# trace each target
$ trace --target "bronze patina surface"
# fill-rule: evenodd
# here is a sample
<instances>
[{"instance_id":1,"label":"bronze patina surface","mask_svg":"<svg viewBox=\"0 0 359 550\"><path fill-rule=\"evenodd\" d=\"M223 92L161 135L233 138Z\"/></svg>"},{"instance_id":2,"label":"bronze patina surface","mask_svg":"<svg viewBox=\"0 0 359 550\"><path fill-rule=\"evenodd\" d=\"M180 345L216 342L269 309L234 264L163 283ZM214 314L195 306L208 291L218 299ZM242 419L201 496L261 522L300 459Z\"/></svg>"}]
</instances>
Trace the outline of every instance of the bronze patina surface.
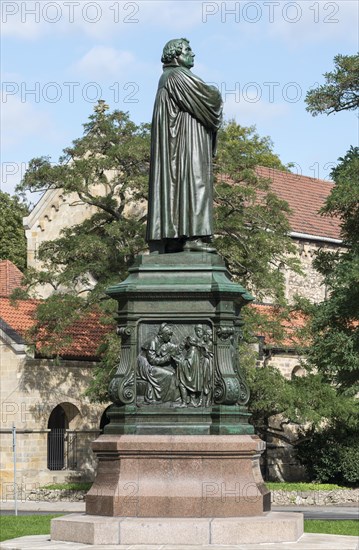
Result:
<instances>
[{"instance_id":1,"label":"bronze patina surface","mask_svg":"<svg viewBox=\"0 0 359 550\"><path fill-rule=\"evenodd\" d=\"M106 428L106 433L159 433L163 434L224 433L253 433L245 407L249 397L249 392L240 364L238 345L241 333L240 309L252 298L241 285L232 282L223 260L216 254L205 252L179 252L178 253L139 255L126 281L108 289L108 294L117 300L119 305L117 317L122 346L116 374L110 384L110 396L114 404L108 413L111 422Z\"/></svg>"},{"instance_id":2,"label":"bronze patina surface","mask_svg":"<svg viewBox=\"0 0 359 550\"><path fill-rule=\"evenodd\" d=\"M152 123L151 156L149 188L147 239L152 250L156 249L163 252L183 249L183 246L191 249L210 248L203 243L213 235L213 186L212 159L216 150L217 132L222 122L222 100L218 89L207 84L191 71L194 61L194 55L187 39L174 39L165 44L162 57L163 73L160 79L154 107Z\"/></svg>"},{"instance_id":3,"label":"bronze patina surface","mask_svg":"<svg viewBox=\"0 0 359 550\"><path fill-rule=\"evenodd\" d=\"M233 282L224 261L209 244L213 229L212 210L213 204L212 159L216 146L216 135L221 122L222 101L218 91L191 73L194 55L186 39L175 39L166 44L162 58L164 69L156 98L153 121L147 237L151 253L137 256L126 280L107 289L107 294L118 302L117 320L121 349L109 390L112 405L107 412L110 422L92 446L98 461L97 477L86 499L86 514L107 516L147 518L222 518L263 515L270 509L270 495L261 478L259 459L266 445L255 434L247 408L249 393L238 352L242 325L241 308L254 299L240 284Z\"/></svg>"}]
</instances>

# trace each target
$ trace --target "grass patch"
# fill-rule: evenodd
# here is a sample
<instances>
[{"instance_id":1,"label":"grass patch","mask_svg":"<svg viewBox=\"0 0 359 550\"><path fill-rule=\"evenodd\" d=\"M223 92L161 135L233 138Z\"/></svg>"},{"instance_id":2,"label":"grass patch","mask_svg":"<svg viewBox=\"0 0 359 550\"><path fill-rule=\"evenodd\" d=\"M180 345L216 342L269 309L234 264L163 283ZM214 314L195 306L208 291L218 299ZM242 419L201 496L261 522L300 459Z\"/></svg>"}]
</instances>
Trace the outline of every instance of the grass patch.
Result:
<instances>
[{"instance_id":1,"label":"grass patch","mask_svg":"<svg viewBox=\"0 0 359 550\"><path fill-rule=\"evenodd\" d=\"M71 482L67 483L55 483L46 485L42 487L39 489L60 490L81 491L87 491L91 488L92 484L92 482Z\"/></svg>"},{"instance_id":2,"label":"grass patch","mask_svg":"<svg viewBox=\"0 0 359 550\"><path fill-rule=\"evenodd\" d=\"M333 521L325 520L304 520L304 532L309 533L321 533L338 535L359 536L359 521L351 520L337 520Z\"/></svg>"},{"instance_id":3,"label":"grass patch","mask_svg":"<svg viewBox=\"0 0 359 550\"><path fill-rule=\"evenodd\" d=\"M334 484L307 483L301 482L296 483L282 482L266 482L266 486L271 490L297 491L314 491L327 490L329 491L341 489L350 489L347 487L341 486Z\"/></svg>"},{"instance_id":4,"label":"grass patch","mask_svg":"<svg viewBox=\"0 0 359 550\"><path fill-rule=\"evenodd\" d=\"M50 534L50 522L52 518L60 516L64 514L55 514L53 515L34 515L12 516L0 516L0 541L31 535Z\"/></svg>"}]
</instances>

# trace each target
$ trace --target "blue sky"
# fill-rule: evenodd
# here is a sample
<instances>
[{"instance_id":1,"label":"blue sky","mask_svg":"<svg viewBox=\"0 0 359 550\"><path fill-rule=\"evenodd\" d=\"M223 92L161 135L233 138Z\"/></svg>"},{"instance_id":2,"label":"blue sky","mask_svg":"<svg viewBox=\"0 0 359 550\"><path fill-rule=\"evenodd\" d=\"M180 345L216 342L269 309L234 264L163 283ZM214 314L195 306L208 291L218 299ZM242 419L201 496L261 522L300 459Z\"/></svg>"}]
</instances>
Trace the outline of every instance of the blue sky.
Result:
<instances>
[{"instance_id":1,"label":"blue sky","mask_svg":"<svg viewBox=\"0 0 359 550\"><path fill-rule=\"evenodd\" d=\"M169 39L183 36L188 38L196 55L193 72L220 88L223 96L225 116L247 126L256 125L259 135L269 135L274 143L274 149L284 163L295 162L295 170L302 174L325 179L338 157L345 154L350 145L358 144L358 118L354 112L313 117L306 112L304 98L308 89L323 81L322 73L333 68L333 58L337 53L354 54L358 49L358 4L356 0L318 1L253 1L222 2L150 0L125 1L47 0L35 1L1 0L2 39L2 89L1 96L2 190L12 193L31 158L48 154L55 163L63 148L82 135L82 125L91 113L97 99L104 99L112 109L127 111L136 123L151 121L154 97L162 68L160 60L162 48Z\"/></svg>"}]
</instances>

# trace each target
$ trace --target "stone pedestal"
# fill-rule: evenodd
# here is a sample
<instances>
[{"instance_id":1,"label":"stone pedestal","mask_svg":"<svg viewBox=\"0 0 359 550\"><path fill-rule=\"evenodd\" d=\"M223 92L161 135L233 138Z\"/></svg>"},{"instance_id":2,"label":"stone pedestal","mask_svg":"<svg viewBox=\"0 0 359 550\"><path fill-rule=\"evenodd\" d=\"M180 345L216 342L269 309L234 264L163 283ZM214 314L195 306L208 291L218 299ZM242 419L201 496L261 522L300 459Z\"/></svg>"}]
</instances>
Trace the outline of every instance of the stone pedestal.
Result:
<instances>
[{"instance_id":1,"label":"stone pedestal","mask_svg":"<svg viewBox=\"0 0 359 550\"><path fill-rule=\"evenodd\" d=\"M270 543L274 545L273 550L277 548L276 544L288 542L292 544L299 540L303 533L303 513L270 512L259 516L251 516L239 518L116 518L100 516L91 516L83 514L73 514L53 519L51 527L51 535L52 541L62 541L95 545L134 545L145 550L150 546L158 548L169 545L184 549L188 545L193 550L213 547L233 548L237 545Z\"/></svg>"},{"instance_id":2,"label":"stone pedestal","mask_svg":"<svg viewBox=\"0 0 359 550\"><path fill-rule=\"evenodd\" d=\"M223 260L217 254L181 252L170 254L154 254L138 256L126 280L108 289L107 294L118 301L118 333L121 338L121 351L116 372L110 383L109 394L114 404L109 413L110 423L105 429L105 433L140 433L137 424L151 423L161 425L159 433L253 433L245 407L249 397L249 391L239 364L238 345L241 323L240 312L242 307L253 299L240 284L232 282ZM171 426L175 417L170 418L169 410L183 406L191 418L182 423L183 432L172 432ZM169 340L160 340L164 324L170 332ZM181 381L183 386L187 385L188 401L184 403L181 391ZM168 362L163 358L171 347ZM194 359L188 358L195 346ZM201 338L195 333L199 326L201 331ZM205 423L215 426L207 430ZM152 361L151 352L157 356ZM193 377L192 383L188 382L192 373Z\"/></svg>"},{"instance_id":3,"label":"stone pedestal","mask_svg":"<svg viewBox=\"0 0 359 550\"><path fill-rule=\"evenodd\" d=\"M91 445L98 460L97 477L86 498L86 515L70 516L52 520L52 539L97 544L184 544L199 545L295 541L303 533L303 517L295 514L271 514L270 509L270 493L263 483L258 461L266 445L254 434L246 406L250 394L240 364L238 346L241 335L241 308L252 299L243 287L232 281L223 261L217 254L182 252L175 254L154 254L138 256L127 279L106 291L118 302L118 333L121 338L121 350L115 374L110 383L109 394L113 403L108 412L110 422L105 428L105 433Z\"/></svg>"},{"instance_id":4,"label":"stone pedestal","mask_svg":"<svg viewBox=\"0 0 359 550\"><path fill-rule=\"evenodd\" d=\"M102 435L93 444L93 450L99 461L96 479L86 498L86 513L92 515L127 517L150 517L187 518L231 517L261 515L270 509L270 493L264 485L259 468L259 458L265 444L256 436L244 435L240 436L212 435L197 436L165 435Z\"/></svg>"}]
</instances>

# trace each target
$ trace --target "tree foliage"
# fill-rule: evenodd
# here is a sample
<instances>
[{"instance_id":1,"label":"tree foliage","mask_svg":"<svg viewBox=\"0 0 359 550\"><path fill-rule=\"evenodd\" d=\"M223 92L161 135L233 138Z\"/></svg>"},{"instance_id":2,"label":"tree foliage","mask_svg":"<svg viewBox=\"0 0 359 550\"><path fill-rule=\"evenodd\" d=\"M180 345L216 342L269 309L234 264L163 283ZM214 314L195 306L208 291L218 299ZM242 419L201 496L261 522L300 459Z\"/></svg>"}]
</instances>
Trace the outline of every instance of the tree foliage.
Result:
<instances>
[{"instance_id":1,"label":"tree foliage","mask_svg":"<svg viewBox=\"0 0 359 550\"><path fill-rule=\"evenodd\" d=\"M21 201L17 195L12 196L5 192L0 191L0 260L7 259L11 261L22 271L26 268L26 240L23 225L23 217L29 214L27 205Z\"/></svg>"},{"instance_id":2,"label":"tree foliage","mask_svg":"<svg viewBox=\"0 0 359 550\"><path fill-rule=\"evenodd\" d=\"M57 164L52 164L48 158L40 157L32 160L18 191L35 191L61 188L63 193L96 209L92 215L80 224L64 229L58 239L45 242L39 247L38 256L42 266L40 270L29 269L27 275L28 289L34 289L40 284L51 284L57 294L52 306L39 308L38 323L44 322L49 326L51 307L60 327L58 314L69 308L66 324L71 316L68 294L75 296L73 314L100 301L105 309L112 311L115 303L106 299L104 291L108 286L125 278L128 266L138 253L146 249L144 238L146 217L146 201L148 180L150 129L148 124L135 125L126 114L118 111L108 112L108 107L101 100L84 126L84 135L67 148ZM270 188L270 182L256 175L255 166L260 164L285 170L278 157L273 153L271 140L256 135L254 128L244 128L231 121L220 131L218 155L215 168L216 176L216 246L227 261L233 273L259 297L265 294L279 300L283 298L283 282L282 269L284 265L295 266L290 254L294 250L288 237L287 204L276 197ZM59 307L62 296L67 308ZM225 172L231 183L221 177Z\"/></svg>"},{"instance_id":3,"label":"tree foliage","mask_svg":"<svg viewBox=\"0 0 359 550\"><path fill-rule=\"evenodd\" d=\"M306 438L298 447L297 455L299 459L306 467L311 480L322 483L328 482L343 485L353 485L357 486L359 483L359 438L357 426L347 426L341 422L317 430L313 428L307 432Z\"/></svg>"},{"instance_id":4,"label":"tree foliage","mask_svg":"<svg viewBox=\"0 0 359 550\"><path fill-rule=\"evenodd\" d=\"M340 218L343 246L336 250L319 250L313 264L323 278L323 283L327 289L327 298L319 304L301 302L301 306L309 315L308 335L312 343L306 351L307 368L321 377L329 390L335 393L335 406L330 416L325 416L321 425L307 427L303 432L304 438L298 448L298 457L307 468L309 474L313 480L352 484L357 484L359 480L359 446L358 433L359 417L357 396L359 389L359 188L358 184L359 164L359 147L351 147L330 174L335 184L321 211L322 215ZM339 56L335 57L336 71L325 75L327 81L325 85L307 94L307 110L314 115L356 109L359 104L359 56Z\"/></svg>"},{"instance_id":5,"label":"tree foliage","mask_svg":"<svg viewBox=\"0 0 359 550\"><path fill-rule=\"evenodd\" d=\"M298 453L299 460L307 466L310 478L314 480L327 479L319 477L319 468L315 470L321 452L324 457L326 447L315 449L315 443L324 442L324 434L332 434L342 432L341 441L345 441L346 449L350 446L348 433L354 433L356 428L359 414L358 404L355 398L339 394L334 386L328 383L321 373L311 372L303 366L305 376L295 376L290 379L285 378L278 369L265 362L259 366L255 353L243 345L241 355L242 363L251 392L248 408L252 415L251 421L254 425L257 434L267 442L271 437L294 446ZM353 449L343 451L343 455L347 461L355 451L356 442ZM348 472L348 478L341 482L350 483ZM345 430L349 431L345 437Z\"/></svg>"},{"instance_id":6,"label":"tree foliage","mask_svg":"<svg viewBox=\"0 0 359 550\"><path fill-rule=\"evenodd\" d=\"M93 303L102 298L104 288L124 277L127 271L127 266L144 247L144 225L145 217L141 202L146 199L147 175L149 160L149 125L136 126L127 114L117 111L107 113L107 107L101 100L84 126L84 135L67 148L57 164L51 164L49 158L43 157L32 159L23 180L18 188L19 191L35 191L59 188L67 195L72 194L73 200L95 208L95 213L80 224L65 228L58 239L44 242L39 248L38 257L42 265L41 271L29 270L27 281L30 288L39 284L51 284L58 293L62 291L76 295L86 294L86 302Z\"/></svg>"},{"instance_id":7,"label":"tree foliage","mask_svg":"<svg viewBox=\"0 0 359 550\"><path fill-rule=\"evenodd\" d=\"M325 83L312 90L308 91L306 96L307 110L314 116L324 113L329 114L346 110L353 110L359 108L359 54L354 55L336 55L334 58L334 71L330 72L324 73Z\"/></svg>"},{"instance_id":8,"label":"tree foliage","mask_svg":"<svg viewBox=\"0 0 359 550\"><path fill-rule=\"evenodd\" d=\"M245 128L230 120L219 132L219 145L215 168L216 179L215 192L215 232L217 236L215 242L217 249L227 261L232 276L252 292L258 301L266 297L284 305L284 278L283 267L299 271L299 265L294 256L295 248L289 236L290 228L288 220L289 208L287 203L279 198L271 189L271 181L258 175L254 169L258 166L264 166L286 170L272 150L273 145L269 138L260 138L253 127Z\"/></svg>"},{"instance_id":9,"label":"tree foliage","mask_svg":"<svg viewBox=\"0 0 359 550\"><path fill-rule=\"evenodd\" d=\"M308 358L311 365L316 368L341 391L354 395L359 391L359 188L358 184L359 162L359 148L352 147L344 157L339 159L339 163L332 173L335 185L322 210L323 215L340 217L341 223L341 233L343 240L343 248L334 252L330 251L321 251L317 256L314 263L315 267L322 275L329 294L327 299L312 309L311 332L312 344L308 352Z\"/></svg>"}]
</instances>

